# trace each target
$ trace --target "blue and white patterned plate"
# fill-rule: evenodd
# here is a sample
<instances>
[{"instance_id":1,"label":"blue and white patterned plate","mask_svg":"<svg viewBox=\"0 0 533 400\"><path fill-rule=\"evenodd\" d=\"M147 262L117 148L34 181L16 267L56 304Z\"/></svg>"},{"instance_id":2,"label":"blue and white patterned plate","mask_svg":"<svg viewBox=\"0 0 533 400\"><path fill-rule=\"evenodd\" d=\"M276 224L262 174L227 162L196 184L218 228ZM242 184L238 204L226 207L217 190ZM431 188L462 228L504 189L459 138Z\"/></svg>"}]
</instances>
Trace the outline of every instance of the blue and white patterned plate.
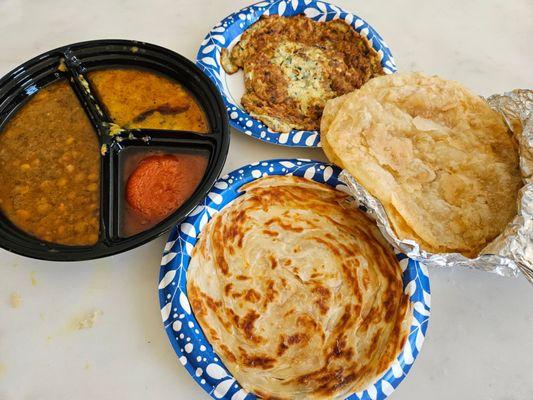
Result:
<instances>
[{"instance_id":1,"label":"blue and white patterned plate","mask_svg":"<svg viewBox=\"0 0 533 400\"><path fill-rule=\"evenodd\" d=\"M278 15L291 16L302 14L317 21L328 21L336 19L342 19L352 26L358 33L367 38L380 57L382 67L386 73L392 73L396 71L395 63L390 50L379 34L366 22L354 14L342 10L337 6L322 1L308 0L272 0L262 2L252 5L232 14L224 19L209 32L202 43L197 55L197 65L205 72L218 88L226 105L231 125L236 129L248 135L267 142L288 146L301 147L320 147L320 139L318 131L300 131L294 130L289 133L280 134L269 129L262 123L248 114L241 106L240 100L244 91L244 84L242 71L229 76L220 65L220 53L222 48L231 48L240 38L243 32L263 15Z\"/></svg>"},{"instance_id":2,"label":"blue and white patterned plate","mask_svg":"<svg viewBox=\"0 0 533 400\"><path fill-rule=\"evenodd\" d=\"M160 272L159 293L162 319L171 344L181 363L201 387L215 399L236 400L249 400L257 398L243 390L227 370L212 349L193 315L187 296L186 285L186 275L192 250L203 227L213 216L240 195L239 188L246 183L267 175L291 175L300 176L344 190L346 186L338 180L340 170L335 166L315 161L299 159L278 159L259 162L245 166L224 176L217 181L211 191L189 216L186 220L171 231L163 253ZM353 394L347 398L353 400L385 399L398 386L410 369L422 346L430 314L430 292L428 272L425 266L400 254L396 254L404 273L404 290L410 297L414 309L409 337L402 351L389 369L377 380L362 392Z\"/></svg>"}]
</instances>

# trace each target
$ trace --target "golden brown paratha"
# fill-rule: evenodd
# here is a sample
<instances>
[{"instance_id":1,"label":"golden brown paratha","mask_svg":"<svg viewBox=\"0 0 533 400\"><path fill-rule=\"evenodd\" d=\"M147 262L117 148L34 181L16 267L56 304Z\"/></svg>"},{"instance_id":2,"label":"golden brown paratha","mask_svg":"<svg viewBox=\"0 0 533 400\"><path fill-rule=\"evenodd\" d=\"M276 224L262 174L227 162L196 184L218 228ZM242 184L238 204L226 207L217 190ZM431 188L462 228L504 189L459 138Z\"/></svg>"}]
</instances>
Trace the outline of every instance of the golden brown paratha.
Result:
<instances>
[{"instance_id":1,"label":"golden brown paratha","mask_svg":"<svg viewBox=\"0 0 533 400\"><path fill-rule=\"evenodd\" d=\"M347 195L322 184L291 176L275 176L260 179L244 186L245 193L216 215L204 228L194 249L187 274L187 292L195 316L209 341L228 369L244 388L263 398L276 399L340 399L355 391L362 390L388 368L403 346L407 338L411 316L408 296L403 293L402 273L391 247L384 241L375 225L360 211L347 203Z\"/></svg>"},{"instance_id":2,"label":"golden brown paratha","mask_svg":"<svg viewBox=\"0 0 533 400\"><path fill-rule=\"evenodd\" d=\"M427 250L433 252L460 252L467 256L474 256L503 230L516 213L518 191L522 184L519 168L517 145L501 116L490 108L484 100L470 92L458 83L416 73L377 77L371 80L360 89L328 103L325 108L321 130L321 139L328 158L349 171L367 190L381 201L398 236L403 239L415 239Z\"/></svg>"}]
</instances>

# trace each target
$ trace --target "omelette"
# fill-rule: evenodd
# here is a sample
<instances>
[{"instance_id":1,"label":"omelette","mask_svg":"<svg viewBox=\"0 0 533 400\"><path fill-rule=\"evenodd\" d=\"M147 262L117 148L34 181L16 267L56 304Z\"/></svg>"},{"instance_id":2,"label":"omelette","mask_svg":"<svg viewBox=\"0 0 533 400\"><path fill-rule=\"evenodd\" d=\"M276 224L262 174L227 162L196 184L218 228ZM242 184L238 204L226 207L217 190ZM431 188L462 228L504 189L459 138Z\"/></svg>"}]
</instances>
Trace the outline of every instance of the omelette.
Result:
<instances>
[{"instance_id":1,"label":"omelette","mask_svg":"<svg viewBox=\"0 0 533 400\"><path fill-rule=\"evenodd\" d=\"M408 297L403 291L402 272L394 253L371 221L348 201L348 195L323 184L292 176L273 176L259 179L241 187L242 195L216 215L205 226L193 251L187 274L187 291L194 315L211 345L231 373L245 389L264 399L341 399L350 394L364 389L384 372L398 355L407 340L412 313Z\"/></svg>"},{"instance_id":2,"label":"omelette","mask_svg":"<svg viewBox=\"0 0 533 400\"><path fill-rule=\"evenodd\" d=\"M291 17L272 15L263 17L244 32L240 40L231 50L223 49L221 53L221 64L225 71L231 74L242 68L244 72L245 93L241 100L241 104L250 115L260 120L275 132L288 132L293 129L304 130L318 130L323 108L327 100L352 91L358 88L372 77L383 74L379 57L368 41L343 20L334 20L326 22L317 22L302 15Z\"/></svg>"}]
</instances>

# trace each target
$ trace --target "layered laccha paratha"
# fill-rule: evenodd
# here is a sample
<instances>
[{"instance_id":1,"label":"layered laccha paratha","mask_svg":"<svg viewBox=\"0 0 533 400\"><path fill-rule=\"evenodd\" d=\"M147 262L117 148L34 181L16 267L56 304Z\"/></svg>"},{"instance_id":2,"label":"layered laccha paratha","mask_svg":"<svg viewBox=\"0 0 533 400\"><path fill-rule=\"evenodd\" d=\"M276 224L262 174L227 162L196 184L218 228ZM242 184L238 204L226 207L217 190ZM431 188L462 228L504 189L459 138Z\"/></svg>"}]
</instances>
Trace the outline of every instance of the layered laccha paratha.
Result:
<instances>
[{"instance_id":1,"label":"layered laccha paratha","mask_svg":"<svg viewBox=\"0 0 533 400\"><path fill-rule=\"evenodd\" d=\"M502 232L517 213L517 195L522 183L520 174L517 145L501 115L490 108L484 99L470 92L458 83L416 73L377 77L369 81L359 90L327 102L321 124L321 139L324 150L331 161L346 169L373 195L381 201L398 236L402 239L414 239L426 250L434 253L455 252L474 257L492 240Z\"/></svg>"},{"instance_id":2,"label":"layered laccha paratha","mask_svg":"<svg viewBox=\"0 0 533 400\"><path fill-rule=\"evenodd\" d=\"M228 369L244 388L262 398L277 399L340 399L355 391L363 389L389 367L406 341L411 315L408 296L403 293L402 273L394 253L371 221L360 211L347 202L347 195L325 185L292 176L264 177L243 187L244 194L216 215L203 229L193 252L187 275L187 292L194 314L207 338Z\"/></svg>"}]
</instances>

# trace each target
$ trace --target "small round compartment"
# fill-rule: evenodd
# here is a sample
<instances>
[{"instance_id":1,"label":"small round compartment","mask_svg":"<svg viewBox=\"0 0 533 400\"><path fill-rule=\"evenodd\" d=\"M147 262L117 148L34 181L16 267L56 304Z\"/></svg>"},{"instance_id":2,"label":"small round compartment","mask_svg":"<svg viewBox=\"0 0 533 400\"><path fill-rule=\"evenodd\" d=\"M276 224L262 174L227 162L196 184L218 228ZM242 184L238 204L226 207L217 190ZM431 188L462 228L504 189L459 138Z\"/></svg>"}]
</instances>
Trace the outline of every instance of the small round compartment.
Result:
<instances>
[{"instance_id":1,"label":"small round compartment","mask_svg":"<svg viewBox=\"0 0 533 400\"><path fill-rule=\"evenodd\" d=\"M124 40L100 40L74 44L59 48L36 57L13 70L0 80L0 136L8 124L35 94L59 81L67 81L88 119L98 140L100 165L99 208L99 229L97 242L93 245L62 245L33 236L15 225L4 213L0 213L0 246L7 250L30 257L49 260L72 261L99 258L126 251L149 241L165 232L172 226L185 218L210 189L222 170L229 147L229 127L224 104L215 86L192 62L177 54L161 47L141 42ZM147 128L135 126L117 126L112 118L112 114L91 81L91 72L107 69L129 69L163 77L168 81L177 83L188 93L203 112L207 129L204 133L168 129L167 125ZM133 233L125 234L124 229L126 202L124 197L125 169L129 153L148 154L201 154L206 160L205 172L188 198L173 212L164 218ZM172 109L165 105L155 110L163 115ZM147 113L138 118L144 122Z\"/></svg>"}]
</instances>

